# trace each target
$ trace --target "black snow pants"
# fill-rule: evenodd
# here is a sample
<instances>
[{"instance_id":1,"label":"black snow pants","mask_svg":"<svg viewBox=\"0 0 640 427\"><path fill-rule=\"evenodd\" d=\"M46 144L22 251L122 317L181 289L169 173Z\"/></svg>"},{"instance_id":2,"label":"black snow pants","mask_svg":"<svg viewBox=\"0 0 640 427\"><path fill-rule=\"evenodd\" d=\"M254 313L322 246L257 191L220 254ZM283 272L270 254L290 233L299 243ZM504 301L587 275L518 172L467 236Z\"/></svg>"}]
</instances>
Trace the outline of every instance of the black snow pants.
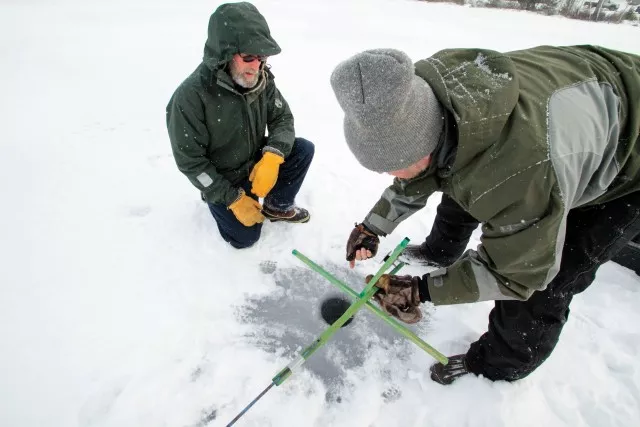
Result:
<instances>
[{"instance_id":1,"label":"black snow pants","mask_svg":"<svg viewBox=\"0 0 640 427\"><path fill-rule=\"evenodd\" d=\"M583 291L593 282L597 269L604 263L610 260L632 239L640 233L640 192L635 192L616 200L596 206L574 209L568 214L566 235L559 272L544 291L535 292L527 301L497 301L489 316L488 331L472 344L466 355L466 359L469 370L495 381L500 380L514 381L525 377L531 373L549 357L558 341L560 334L569 314L569 306L574 295ZM431 253L456 258L465 251L469 238L479 223L447 196L443 195L431 233L423 245L427 245Z\"/></svg>"}]
</instances>

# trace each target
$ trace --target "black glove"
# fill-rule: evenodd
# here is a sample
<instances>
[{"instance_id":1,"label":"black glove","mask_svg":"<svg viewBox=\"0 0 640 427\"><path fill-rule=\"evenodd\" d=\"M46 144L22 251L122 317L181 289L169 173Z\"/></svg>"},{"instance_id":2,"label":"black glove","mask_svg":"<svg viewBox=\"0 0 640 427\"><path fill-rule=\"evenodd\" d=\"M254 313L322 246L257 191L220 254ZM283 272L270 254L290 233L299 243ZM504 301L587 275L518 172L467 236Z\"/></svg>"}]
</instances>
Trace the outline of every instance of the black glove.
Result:
<instances>
[{"instance_id":1,"label":"black glove","mask_svg":"<svg viewBox=\"0 0 640 427\"><path fill-rule=\"evenodd\" d=\"M429 291L427 279L429 276L428 272L427 274L423 275L422 278L417 277L415 278L419 280L419 296L420 300L422 303L427 302L432 302L431 297Z\"/></svg>"},{"instance_id":2,"label":"black glove","mask_svg":"<svg viewBox=\"0 0 640 427\"><path fill-rule=\"evenodd\" d=\"M402 276L383 274L375 285L381 290L375 294L375 298L384 311L402 321L409 324L416 323L422 319L422 314L418 306L421 304L419 286L420 288L420 278L408 275ZM365 280L368 284L373 275L368 275Z\"/></svg>"},{"instance_id":3,"label":"black glove","mask_svg":"<svg viewBox=\"0 0 640 427\"><path fill-rule=\"evenodd\" d=\"M346 260L350 261L354 260L356 251L362 248L368 249L372 253L372 257L376 255L379 243L379 239L377 235L369 230L362 224L356 224L349 237L346 247Z\"/></svg>"}]
</instances>

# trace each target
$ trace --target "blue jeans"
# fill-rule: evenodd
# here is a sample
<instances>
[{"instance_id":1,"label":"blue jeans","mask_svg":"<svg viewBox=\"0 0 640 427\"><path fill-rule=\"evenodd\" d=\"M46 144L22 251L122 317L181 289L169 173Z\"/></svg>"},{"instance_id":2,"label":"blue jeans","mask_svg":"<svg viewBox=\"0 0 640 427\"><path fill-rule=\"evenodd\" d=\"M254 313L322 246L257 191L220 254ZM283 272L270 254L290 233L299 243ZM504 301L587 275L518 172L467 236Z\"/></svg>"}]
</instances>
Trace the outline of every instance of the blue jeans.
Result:
<instances>
[{"instance_id":1,"label":"blue jeans","mask_svg":"<svg viewBox=\"0 0 640 427\"><path fill-rule=\"evenodd\" d=\"M286 211L293 207L296 196L300 189L312 160L315 149L313 143L303 138L296 138L291 152L280 167L277 181L274 187L264 199L263 205L273 210ZM209 208L217 224L221 236L235 248L240 249L250 247L258 241L261 233L262 224L258 224L248 227L239 222L231 210L223 204L216 204L208 203ZM251 184L247 178L241 185L247 194L257 200L259 198L250 192Z\"/></svg>"}]
</instances>

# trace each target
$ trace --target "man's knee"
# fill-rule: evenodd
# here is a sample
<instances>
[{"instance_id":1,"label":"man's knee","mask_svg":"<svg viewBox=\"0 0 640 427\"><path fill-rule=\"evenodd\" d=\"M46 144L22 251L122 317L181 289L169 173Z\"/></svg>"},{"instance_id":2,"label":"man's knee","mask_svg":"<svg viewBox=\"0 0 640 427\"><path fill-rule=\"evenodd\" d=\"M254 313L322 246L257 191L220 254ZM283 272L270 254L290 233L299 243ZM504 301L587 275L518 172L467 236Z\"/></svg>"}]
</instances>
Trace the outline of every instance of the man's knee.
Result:
<instances>
[{"instance_id":1,"label":"man's knee","mask_svg":"<svg viewBox=\"0 0 640 427\"><path fill-rule=\"evenodd\" d=\"M218 230L223 239L229 243L233 247L237 249L244 249L252 246L260 239L262 224L257 224L247 227L240 223L230 211L223 205L209 203L209 208L212 215L217 224Z\"/></svg>"},{"instance_id":2,"label":"man's knee","mask_svg":"<svg viewBox=\"0 0 640 427\"><path fill-rule=\"evenodd\" d=\"M257 240L254 241L238 242L230 240L228 242L233 248L238 249L245 249L250 247L254 245L257 241Z\"/></svg>"},{"instance_id":3,"label":"man's knee","mask_svg":"<svg viewBox=\"0 0 640 427\"><path fill-rule=\"evenodd\" d=\"M298 152L301 156L306 157L312 158L314 156L315 148L313 143L303 138L297 137L294 143Z\"/></svg>"},{"instance_id":4,"label":"man's knee","mask_svg":"<svg viewBox=\"0 0 640 427\"><path fill-rule=\"evenodd\" d=\"M259 228L250 227L246 230L242 230L241 232L233 233L233 235L229 235L223 236L228 243L233 247L237 249L243 249L248 248L252 246L259 240L261 232Z\"/></svg>"}]
</instances>

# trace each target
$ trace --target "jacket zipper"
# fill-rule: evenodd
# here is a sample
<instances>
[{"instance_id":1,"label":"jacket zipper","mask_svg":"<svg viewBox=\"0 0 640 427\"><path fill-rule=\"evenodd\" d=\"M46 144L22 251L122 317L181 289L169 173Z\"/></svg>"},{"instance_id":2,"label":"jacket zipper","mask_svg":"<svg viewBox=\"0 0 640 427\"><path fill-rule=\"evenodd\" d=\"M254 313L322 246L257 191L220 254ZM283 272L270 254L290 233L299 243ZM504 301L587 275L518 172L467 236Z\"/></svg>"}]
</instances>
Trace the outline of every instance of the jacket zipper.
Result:
<instances>
[{"instance_id":1,"label":"jacket zipper","mask_svg":"<svg viewBox=\"0 0 640 427\"><path fill-rule=\"evenodd\" d=\"M249 119L249 123L250 129L248 129L248 134L250 142L250 153L251 155L250 160L253 161L254 152L257 148L257 144L253 137L254 123L254 118L251 109L250 105L245 95L243 95L243 98L247 112L247 114Z\"/></svg>"}]
</instances>

